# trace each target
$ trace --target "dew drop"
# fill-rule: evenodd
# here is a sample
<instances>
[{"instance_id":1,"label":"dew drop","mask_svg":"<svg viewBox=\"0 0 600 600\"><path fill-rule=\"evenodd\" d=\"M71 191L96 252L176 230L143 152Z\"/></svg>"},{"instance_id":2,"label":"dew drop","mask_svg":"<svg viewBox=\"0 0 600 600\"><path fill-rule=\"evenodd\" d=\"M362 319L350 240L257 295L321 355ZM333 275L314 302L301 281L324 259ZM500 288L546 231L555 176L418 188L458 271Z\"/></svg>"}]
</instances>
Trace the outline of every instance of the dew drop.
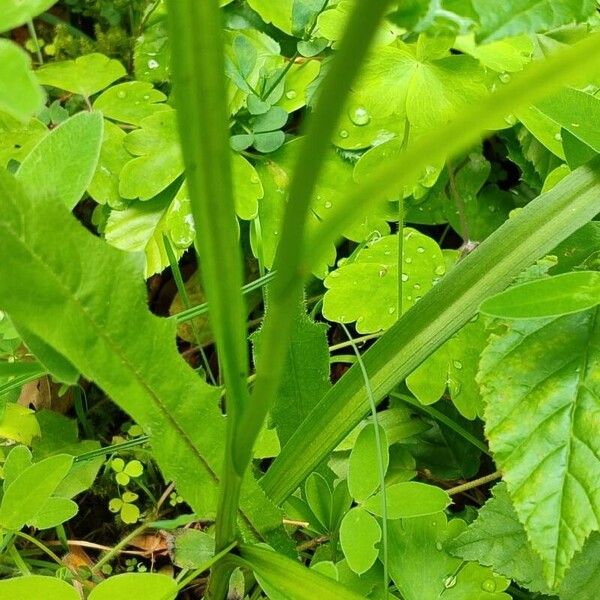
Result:
<instances>
[{"instance_id":1,"label":"dew drop","mask_svg":"<svg viewBox=\"0 0 600 600\"><path fill-rule=\"evenodd\" d=\"M483 591L492 593L496 591L496 582L492 579L487 579L481 584L481 588Z\"/></svg>"},{"instance_id":2,"label":"dew drop","mask_svg":"<svg viewBox=\"0 0 600 600\"><path fill-rule=\"evenodd\" d=\"M457 580L456 576L453 575L449 575L449 576L445 578L443 583L445 588L448 589L454 587L456 584Z\"/></svg>"},{"instance_id":3,"label":"dew drop","mask_svg":"<svg viewBox=\"0 0 600 600\"><path fill-rule=\"evenodd\" d=\"M387 273L387 269L385 268L381 268L379 271L379 276L380 278L384 277Z\"/></svg>"},{"instance_id":4,"label":"dew drop","mask_svg":"<svg viewBox=\"0 0 600 600\"><path fill-rule=\"evenodd\" d=\"M425 253L425 248L420 246L418 247L417 248L417 252L421 254L424 253Z\"/></svg>"},{"instance_id":5,"label":"dew drop","mask_svg":"<svg viewBox=\"0 0 600 600\"><path fill-rule=\"evenodd\" d=\"M295 90L291 89L292 90L287 91L285 95L286 97L287 98L291 100L295 99L297 97L297 93Z\"/></svg>"},{"instance_id":6,"label":"dew drop","mask_svg":"<svg viewBox=\"0 0 600 600\"><path fill-rule=\"evenodd\" d=\"M453 363L454 367L458 370L461 370L463 367L462 363L460 361L456 360L454 360Z\"/></svg>"},{"instance_id":7,"label":"dew drop","mask_svg":"<svg viewBox=\"0 0 600 600\"><path fill-rule=\"evenodd\" d=\"M401 278L402 281L404 282L408 281L409 277L408 274L404 273L402 273Z\"/></svg>"},{"instance_id":8,"label":"dew drop","mask_svg":"<svg viewBox=\"0 0 600 600\"><path fill-rule=\"evenodd\" d=\"M506 73L503 73L499 75L499 78L502 83L508 83L511 79L511 78L510 74Z\"/></svg>"},{"instance_id":9,"label":"dew drop","mask_svg":"<svg viewBox=\"0 0 600 600\"><path fill-rule=\"evenodd\" d=\"M355 125L360 126L365 126L370 122L371 118L366 108L362 106L358 106L350 111L348 115L350 119Z\"/></svg>"},{"instance_id":10,"label":"dew drop","mask_svg":"<svg viewBox=\"0 0 600 600\"><path fill-rule=\"evenodd\" d=\"M330 201L326 201L324 204L324 206L326 209L330 209L332 207L332 203Z\"/></svg>"},{"instance_id":11,"label":"dew drop","mask_svg":"<svg viewBox=\"0 0 600 600\"><path fill-rule=\"evenodd\" d=\"M147 63L148 68L152 70L156 69L160 66L158 62L156 60L152 59L149 59Z\"/></svg>"},{"instance_id":12,"label":"dew drop","mask_svg":"<svg viewBox=\"0 0 600 600\"><path fill-rule=\"evenodd\" d=\"M388 311L389 314L393 314L394 313L396 309L394 307L390 307L389 306Z\"/></svg>"},{"instance_id":13,"label":"dew drop","mask_svg":"<svg viewBox=\"0 0 600 600\"><path fill-rule=\"evenodd\" d=\"M251 183L256 184L260 183L259 182L259 178L258 175L254 174L251 177Z\"/></svg>"},{"instance_id":14,"label":"dew drop","mask_svg":"<svg viewBox=\"0 0 600 600\"><path fill-rule=\"evenodd\" d=\"M443 549L442 543L441 542L437 542L436 544L436 548L438 551L442 551Z\"/></svg>"},{"instance_id":15,"label":"dew drop","mask_svg":"<svg viewBox=\"0 0 600 600\"><path fill-rule=\"evenodd\" d=\"M410 257L406 257L405 260L405 262L409 264L413 262L411 261L414 260Z\"/></svg>"},{"instance_id":16,"label":"dew drop","mask_svg":"<svg viewBox=\"0 0 600 600\"><path fill-rule=\"evenodd\" d=\"M557 141L562 141L562 135L559 133L558 133L554 135L554 139Z\"/></svg>"},{"instance_id":17,"label":"dew drop","mask_svg":"<svg viewBox=\"0 0 600 600\"><path fill-rule=\"evenodd\" d=\"M143 99L147 101L148 100L150 99L150 95L149 94L145 94L143 97Z\"/></svg>"},{"instance_id":18,"label":"dew drop","mask_svg":"<svg viewBox=\"0 0 600 600\"><path fill-rule=\"evenodd\" d=\"M122 90L121 90L117 92L117 97L121 99L122 99L126 97L126 92Z\"/></svg>"},{"instance_id":19,"label":"dew drop","mask_svg":"<svg viewBox=\"0 0 600 600\"><path fill-rule=\"evenodd\" d=\"M344 139L348 137L349 135L348 131L346 130L342 130L339 132L339 136Z\"/></svg>"},{"instance_id":20,"label":"dew drop","mask_svg":"<svg viewBox=\"0 0 600 600\"><path fill-rule=\"evenodd\" d=\"M413 287L416 291L417 290L421 289L421 285L417 283L415 283Z\"/></svg>"},{"instance_id":21,"label":"dew drop","mask_svg":"<svg viewBox=\"0 0 600 600\"><path fill-rule=\"evenodd\" d=\"M415 302L417 302L421 300L422 298L422 296L415 296Z\"/></svg>"},{"instance_id":22,"label":"dew drop","mask_svg":"<svg viewBox=\"0 0 600 600\"><path fill-rule=\"evenodd\" d=\"M279 235L279 232L276 230L274 230L273 233L276 237L277 236Z\"/></svg>"},{"instance_id":23,"label":"dew drop","mask_svg":"<svg viewBox=\"0 0 600 600\"><path fill-rule=\"evenodd\" d=\"M496 207L493 205L489 205L488 208L489 211L493 213L494 212L496 211Z\"/></svg>"},{"instance_id":24,"label":"dew drop","mask_svg":"<svg viewBox=\"0 0 600 600\"><path fill-rule=\"evenodd\" d=\"M442 265L438 265L435 269L435 273L438 275L444 275L445 273L445 267Z\"/></svg>"},{"instance_id":25,"label":"dew drop","mask_svg":"<svg viewBox=\"0 0 600 600\"><path fill-rule=\"evenodd\" d=\"M580 127L580 124L578 123L571 123L571 126L576 128Z\"/></svg>"},{"instance_id":26,"label":"dew drop","mask_svg":"<svg viewBox=\"0 0 600 600\"><path fill-rule=\"evenodd\" d=\"M339 273L336 271L334 271L329 274L330 277L335 278L339 277Z\"/></svg>"}]
</instances>

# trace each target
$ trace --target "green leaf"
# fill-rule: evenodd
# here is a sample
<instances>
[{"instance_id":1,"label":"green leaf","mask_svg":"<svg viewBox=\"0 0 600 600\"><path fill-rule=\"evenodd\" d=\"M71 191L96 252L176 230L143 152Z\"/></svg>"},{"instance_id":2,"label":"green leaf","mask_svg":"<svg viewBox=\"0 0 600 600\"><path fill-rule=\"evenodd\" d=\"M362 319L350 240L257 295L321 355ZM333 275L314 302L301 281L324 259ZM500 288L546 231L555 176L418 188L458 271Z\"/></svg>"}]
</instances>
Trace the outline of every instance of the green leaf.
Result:
<instances>
[{"instance_id":1,"label":"green leaf","mask_svg":"<svg viewBox=\"0 0 600 600\"><path fill-rule=\"evenodd\" d=\"M109 119L128 124L141 125L142 120L156 113L170 110L169 106L165 104L166 96L147 82L131 81L111 87L102 93L94 102L94 109L100 111Z\"/></svg>"},{"instance_id":2,"label":"green leaf","mask_svg":"<svg viewBox=\"0 0 600 600\"><path fill-rule=\"evenodd\" d=\"M137 597L142 597L146 600L174 600L177 595L177 585L174 579L157 573L126 573L111 577L97 585L92 591L89 596L89 600L126 600Z\"/></svg>"},{"instance_id":3,"label":"green leaf","mask_svg":"<svg viewBox=\"0 0 600 600\"><path fill-rule=\"evenodd\" d=\"M465 324L459 331L432 354L406 378L406 385L422 404L428 405L440 400L447 389L454 404L462 416L470 420L483 416L483 404L476 378L480 354L486 346L487 335L482 318Z\"/></svg>"},{"instance_id":4,"label":"green leaf","mask_svg":"<svg viewBox=\"0 0 600 600\"><path fill-rule=\"evenodd\" d=\"M388 519L413 518L437 513L447 508L451 503L451 499L445 491L438 487L418 482L409 481L397 483L385 488ZM365 509L374 514L381 517L381 491L365 501L362 505Z\"/></svg>"},{"instance_id":5,"label":"green leaf","mask_svg":"<svg viewBox=\"0 0 600 600\"><path fill-rule=\"evenodd\" d=\"M472 4L479 15L481 25L478 31L478 38L482 41L488 42L506 37L516 36L525 33L531 33L547 31L567 24L583 22L593 14L596 8L595 0L578 0L574 2L570 0L517 0L499 5L495 0L472 0Z\"/></svg>"},{"instance_id":6,"label":"green leaf","mask_svg":"<svg viewBox=\"0 0 600 600\"><path fill-rule=\"evenodd\" d=\"M298 0L280 0L277 2L272 2L269 0L248 0L249 6L258 13L263 20L267 23L271 23L278 28L289 35L293 35L292 24L292 14L294 5Z\"/></svg>"},{"instance_id":7,"label":"green leaf","mask_svg":"<svg viewBox=\"0 0 600 600\"><path fill-rule=\"evenodd\" d=\"M47 10L58 1L56 0L8 0L3 6L3 10L0 19L0 32L7 31L18 27L32 20L33 18Z\"/></svg>"},{"instance_id":8,"label":"green leaf","mask_svg":"<svg viewBox=\"0 0 600 600\"><path fill-rule=\"evenodd\" d=\"M67 474L73 462L73 457L63 454L51 457L34 464L19 474L5 491L0 506L0 527L11 530L19 530L26 524L33 524L42 511L45 504Z\"/></svg>"},{"instance_id":9,"label":"green leaf","mask_svg":"<svg viewBox=\"0 0 600 600\"><path fill-rule=\"evenodd\" d=\"M200 567L213 557L215 553L215 543L214 538L204 532L193 529L182 529L174 533L172 554L174 563L178 566L184 569L195 569Z\"/></svg>"},{"instance_id":10,"label":"green leaf","mask_svg":"<svg viewBox=\"0 0 600 600\"><path fill-rule=\"evenodd\" d=\"M98 204L107 204L115 209L123 208L124 201L119 192L120 173L125 164L131 160L131 156L124 147L125 133L121 128L105 119L102 143L96 171L88 187L88 193Z\"/></svg>"},{"instance_id":11,"label":"green leaf","mask_svg":"<svg viewBox=\"0 0 600 600\"><path fill-rule=\"evenodd\" d=\"M578 271L529 282L514 286L499 294L486 299L480 306L480 311L487 315L499 318L510 319L531 319L560 316L590 309L600 303L600 273L592 271Z\"/></svg>"},{"instance_id":12,"label":"green leaf","mask_svg":"<svg viewBox=\"0 0 600 600\"><path fill-rule=\"evenodd\" d=\"M278 393L271 409L271 421L276 430L281 446L285 445L299 424L331 387L329 379L329 351L327 337L327 325L315 323L306 313L305 302L299 302L296 310L291 338L288 345L286 365ZM251 337L255 347L255 357L261 353L261 331ZM268 297L265 310L269 310Z\"/></svg>"},{"instance_id":13,"label":"green leaf","mask_svg":"<svg viewBox=\"0 0 600 600\"><path fill-rule=\"evenodd\" d=\"M528 34L478 45L476 44L474 32L457 38L453 47L477 59L482 65L502 74L520 71L531 60L533 52L533 42Z\"/></svg>"},{"instance_id":14,"label":"green leaf","mask_svg":"<svg viewBox=\"0 0 600 600\"><path fill-rule=\"evenodd\" d=\"M119 192L123 198L149 200L165 189L182 174L184 169L177 131L177 115L174 109L154 114L142 120L139 129L133 131L126 136L124 144L127 151L136 157L125 164L120 174Z\"/></svg>"},{"instance_id":15,"label":"green leaf","mask_svg":"<svg viewBox=\"0 0 600 600\"><path fill-rule=\"evenodd\" d=\"M505 484L501 483L493 487L493 495L479 511L477 519L461 534L446 545L446 549L453 555L491 567L495 572L513 580L533 592L554 593L545 583L542 571L542 562L538 554L533 551L528 541L525 529L520 522L511 502ZM581 552L575 555L571 566L560 588L554 591L563 600L594 600L600 581L598 566L600 558L600 535L594 532L586 542Z\"/></svg>"},{"instance_id":16,"label":"green leaf","mask_svg":"<svg viewBox=\"0 0 600 600\"><path fill-rule=\"evenodd\" d=\"M557 274L567 272L583 264L597 253L600 246L600 221L592 221L575 232L552 250L551 254L558 258L558 264L550 270L550 274Z\"/></svg>"},{"instance_id":17,"label":"green leaf","mask_svg":"<svg viewBox=\"0 0 600 600\"><path fill-rule=\"evenodd\" d=\"M592 148L596 152L600 152L600 127L598 123L600 119L600 99L592 95L570 87L565 87L558 93L535 104L536 108L559 127L564 129L581 142Z\"/></svg>"},{"instance_id":18,"label":"green leaf","mask_svg":"<svg viewBox=\"0 0 600 600\"><path fill-rule=\"evenodd\" d=\"M41 506L34 518L30 520L29 524L34 527L41 530L52 528L57 526L70 519L78 513L78 505L73 501L69 499L60 497L50 497Z\"/></svg>"},{"instance_id":19,"label":"green leaf","mask_svg":"<svg viewBox=\"0 0 600 600\"><path fill-rule=\"evenodd\" d=\"M323 302L323 315L330 320L345 323L356 322L356 328L359 333L370 333L389 328L398 318L398 235L394 234L376 239L369 245L358 251L353 259L329 274L324 282L327 289ZM445 262L440 248L433 239L411 228L404 228L404 232L402 276L402 306L404 312L415 304L427 293L446 271Z\"/></svg>"},{"instance_id":20,"label":"green leaf","mask_svg":"<svg viewBox=\"0 0 600 600\"><path fill-rule=\"evenodd\" d=\"M338 600L342 598L349 600L365 599L361 595L312 569L308 569L296 561L275 552L269 549L258 546L241 545L239 548L240 558L232 556L232 560L253 570L257 576L275 590L281 593L283 598L294 598L294 600L313 600L318 597L323 600Z\"/></svg>"},{"instance_id":21,"label":"green leaf","mask_svg":"<svg viewBox=\"0 0 600 600\"><path fill-rule=\"evenodd\" d=\"M63 204L71 210L81 198L93 177L99 157L103 132L103 121L99 112L81 112L68 119L52 131L39 142L25 158L18 169L16 176L22 183L30 196L40 203L48 201Z\"/></svg>"},{"instance_id":22,"label":"green leaf","mask_svg":"<svg viewBox=\"0 0 600 600\"><path fill-rule=\"evenodd\" d=\"M346 513L342 521L339 534L340 538L340 543L348 564L353 571L360 575L368 571L377 559L379 552L377 547L382 535L381 529L376 519L368 512L360 507L355 507Z\"/></svg>"},{"instance_id":23,"label":"green leaf","mask_svg":"<svg viewBox=\"0 0 600 600\"><path fill-rule=\"evenodd\" d=\"M48 63L37 70L35 74L40 84L54 87L87 97L92 95L106 88L115 81L125 76L126 72L122 64L116 60L99 53L93 53L78 57L74 60Z\"/></svg>"},{"instance_id":24,"label":"green leaf","mask_svg":"<svg viewBox=\"0 0 600 600\"><path fill-rule=\"evenodd\" d=\"M105 238L107 242L116 248L130 252L143 252L145 258L144 277L147 278L154 274L162 271L169 263L164 246L163 235L172 233L168 223L169 213L174 208L174 201L166 191L155 198L146 202L136 202L123 210L112 210L108 218L105 229ZM193 238L193 231L191 236L187 234L185 240L189 246ZM176 254L180 256L182 251L177 244ZM177 242L181 239L176 236Z\"/></svg>"},{"instance_id":25,"label":"green leaf","mask_svg":"<svg viewBox=\"0 0 600 600\"><path fill-rule=\"evenodd\" d=\"M319 521L323 529L327 532L330 528L331 522L332 494L331 489L325 479L321 474L314 472L307 478L305 486L305 492L306 500L311 511Z\"/></svg>"},{"instance_id":26,"label":"green leaf","mask_svg":"<svg viewBox=\"0 0 600 600\"><path fill-rule=\"evenodd\" d=\"M17 442L31 445L32 439L40 434L40 430L34 412L28 408L19 404L12 403L8 403L4 408L2 416L0 418L0 437Z\"/></svg>"},{"instance_id":27,"label":"green leaf","mask_svg":"<svg viewBox=\"0 0 600 600\"><path fill-rule=\"evenodd\" d=\"M20 474L28 468L32 466L33 462L31 451L24 445L17 445L11 449L6 458L3 468L3 491L5 492L8 488Z\"/></svg>"},{"instance_id":28,"label":"green leaf","mask_svg":"<svg viewBox=\"0 0 600 600\"><path fill-rule=\"evenodd\" d=\"M556 318L513 321L492 341L482 356L479 376L485 403L486 433L497 464L502 471L519 518L524 524L533 548L540 554L544 565L544 576L549 585L555 585L562 580L572 558L592 531L598 530L597 514L600 509L596 483L600 475L600 444L594 422L588 417L598 412L600 405L600 388L597 375L600 365L600 308Z\"/></svg>"},{"instance_id":29,"label":"green leaf","mask_svg":"<svg viewBox=\"0 0 600 600\"><path fill-rule=\"evenodd\" d=\"M45 94L38 84L31 70L31 61L28 55L20 47L8 40L0 39L0 110L5 112L19 121L25 122L32 116L42 109L45 99Z\"/></svg>"},{"instance_id":30,"label":"green leaf","mask_svg":"<svg viewBox=\"0 0 600 600\"><path fill-rule=\"evenodd\" d=\"M381 447L377 448L374 424L368 424L360 431L350 455L348 467L348 487L353 499L358 502L362 502L371 496L380 486L380 476L378 470L373 468L378 452L383 457L384 473L386 472L389 464L389 453L388 442L385 430L380 425L380 437Z\"/></svg>"},{"instance_id":31,"label":"green leaf","mask_svg":"<svg viewBox=\"0 0 600 600\"><path fill-rule=\"evenodd\" d=\"M280 99L277 101L276 106L280 107L289 114L305 106L308 100L307 95L309 87L319 74L321 66L319 60L310 60L299 64L293 64L290 68L284 80L284 91Z\"/></svg>"},{"instance_id":32,"label":"green leaf","mask_svg":"<svg viewBox=\"0 0 600 600\"><path fill-rule=\"evenodd\" d=\"M255 254L259 254L258 249L262 246L262 256L258 256L266 266L271 267L281 235L283 217L288 189L301 141L289 142L265 160L257 163L256 169L264 188L264 196L259 206L258 218L260 226L260 238L257 232L253 231L252 243ZM321 176L311 204L312 209L308 217L308 229L317 233L324 223L328 222L330 214L334 207L345 207L346 197L338 192L343 185L352 183L353 166L343 159L331 148L327 153ZM343 235L349 239L359 242L369 238L373 234L386 234L389 230L386 220L389 216L389 203L384 201L378 204L374 210L362 212L355 222L345 228ZM328 249L326 262L332 265L335 255L335 248L333 244ZM323 260L316 273L323 277L327 266Z\"/></svg>"},{"instance_id":33,"label":"green leaf","mask_svg":"<svg viewBox=\"0 0 600 600\"><path fill-rule=\"evenodd\" d=\"M46 126L39 120L35 118L31 119L27 122L23 123L6 113L0 113L0 166L5 168L12 159L20 163L38 142L49 132Z\"/></svg>"},{"instance_id":34,"label":"green leaf","mask_svg":"<svg viewBox=\"0 0 600 600\"><path fill-rule=\"evenodd\" d=\"M572 173L549 192L531 202L514 217L505 223L454 268L418 303L387 332L363 356L375 400L379 402L429 355L473 316L484 299L508 286L521 270L546 253L596 215L600 186L598 176L600 163L593 161ZM277 502L282 502L370 410L368 400L365 396L363 374L355 364L325 396L301 425L273 463L261 482L268 495Z\"/></svg>"},{"instance_id":35,"label":"green leaf","mask_svg":"<svg viewBox=\"0 0 600 600\"><path fill-rule=\"evenodd\" d=\"M484 82L484 72L477 61L466 55L450 55L446 46L441 52L433 46L429 46L426 37L420 36L418 44L399 44L380 48L364 66L359 82L354 89L353 96L358 104L364 106L368 112L382 116L395 114L399 120L407 119L418 135L447 123L464 107L481 99L487 92Z\"/></svg>"},{"instance_id":36,"label":"green leaf","mask_svg":"<svg viewBox=\"0 0 600 600\"><path fill-rule=\"evenodd\" d=\"M147 307L146 292L136 258L115 250L80 226L62 205L44 200L36 201L26 196L10 174L0 171L0 233L9 258L1 266L11 272L20 272L19 286L2 275L0 286L0 306L65 356L89 379L95 382L151 435L153 453L166 479L176 481L179 491L199 515L214 515L224 432L224 420L218 406L219 391L205 384L179 356L174 343L176 322L152 316ZM251 530L267 535L267 530L280 527L280 516L261 496L250 476L243 486L242 513L246 515ZM79 270L73 257L86 256L86 270ZM55 327L56 322L68 323L68 327Z\"/></svg>"},{"instance_id":37,"label":"green leaf","mask_svg":"<svg viewBox=\"0 0 600 600\"><path fill-rule=\"evenodd\" d=\"M514 580L531 591L550 593L542 574L542 563L540 557L531 549L523 526L519 521L508 495L505 484L501 483L493 487L493 495L479 511L477 519L462 533L446 545L446 549L453 555L468 560L476 561L483 565L493 568L495 572Z\"/></svg>"},{"instance_id":38,"label":"green leaf","mask_svg":"<svg viewBox=\"0 0 600 600\"><path fill-rule=\"evenodd\" d=\"M44 598L44 600L80 600L80 595L74 587L63 580L53 577L37 575L30 575L25 577L19 577L0 580L0 596L14 600L28 600L34 598Z\"/></svg>"},{"instance_id":39,"label":"green leaf","mask_svg":"<svg viewBox=\"0 0 600 600\"><path fill-rule=\"evenodd\" d=\"M461 560L453 557L445 551L444 545L466 529L466 525L461 519L454 519L447 523L444 513L430 516L389 522L390 552L390 575L405 600L442 599L451 598L455 600L509 600L510 596L502 592L508 587L509 581L493 574L491 570L472 563L463 564Z\"/></svg>"},{"instance_id":40,"label":"green leaf","mask_svg":"<svg viewBox=\"0 0 600 600\"><path fill-rule=\"evenodd\" d=\"M170 80L170 63L171 47L168 35L166 19L166 3L162 0L147 17L143 32L136 40L134 50L134 72L137 80L154 83L162 83Z\"/></svg>"}]
</instances>

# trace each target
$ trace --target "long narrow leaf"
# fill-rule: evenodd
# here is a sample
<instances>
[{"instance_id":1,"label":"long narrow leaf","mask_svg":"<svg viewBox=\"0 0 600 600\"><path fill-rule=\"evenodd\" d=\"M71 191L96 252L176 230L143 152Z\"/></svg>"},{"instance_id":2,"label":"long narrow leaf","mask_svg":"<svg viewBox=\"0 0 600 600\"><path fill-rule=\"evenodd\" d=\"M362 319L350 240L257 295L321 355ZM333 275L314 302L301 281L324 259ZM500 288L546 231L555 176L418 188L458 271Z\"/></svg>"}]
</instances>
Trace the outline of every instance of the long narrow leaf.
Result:
<instances>
[{"instance_id":1,"label":"long narrow leaf","mask_svg":"<svg viewBox=\"0 0 600 600\"><path fill-rule=\"evenodd\" d=\"M223 40L219 0L169 0L168 5L174 90L178 114L178 122L192 211L197 230L196 242L200 255L203 281L209 305L209 311L226 388L228 421L226 448L216 527L216 549L222 549L235 539L238 504L243 474L251 457L244 463L234 461L236 440L234 428L248 409L248 354L246 334L244 297L242 293L242 262L238 240L238 230L232 190ZM212 592L217 599L223 595L229 578L226 568L219 567L215 578L222 590Z\"/></svg>"},{"instance_id":2,"label":"long narrow leaf","mask_svg":"<svg viewBox=\"0 0 600 600\"><path fill-rule=\"evenodd\" d=\"M266 548L257 546L243 545L239 549L239 557L232 555L231 560L241 565L252 569L262 582L280 594L282 598L288 598L296 600L313 600L317 598L321 600L364 600L363 596L356 594L352 590L321 574L305 567L293 560Z\"/></svg>"},{"instance_id":3,"label":"long narrow leaf","mask_svg":"<svg viewBox=\"0 0 600 600\"><path fill-rule=\"evenodd\" d=\"M199 515L214 516L222 462L221 452L225 421L219 409L219 390L203 382L178 354L175 343L176 321L156 317L147 309L147 295L139 262L135 256L116 250L87 231L59 201L29 198L13 175L0 169L0 244L4 252L0 267L0 307L71 362L85 377L95 382L150 435L154 455L166 479L175 481L180 492ZM250 474L242 491L242 514L249 527L265 537L269 530L279 527L281 517L262 496Z\"/></svg>"},{"instance_id":4,"label":"long narrow leaf","mask_svg":"<svg viewBox=\"0 0 600 600\"><path fill-rule=\"evenodd\" d=\"M316 109L309 121L307 134L303 141L294 172L282 228L282 235L274 263L277 275L271 287L270 305L262 330L262 345L269 350L263 353L257 365L257 377L252 398L252 411L248 411L245 419L236 424L237 453L236 462L247 461L251 454L251 450L279 384L286 355L285 351L291 331L294 309L301 296L303 278L297 269L302 255L306 221L314 188L323 165L323 159L352 83L357 75L388 4L389 0L372 0L368 2L358 2L351 16L330 72L323 83Z\"/></svg>"},{"instance_id":5,"label":"long narrow leaf","mask_svg":"<svg viewBox=\"0 0 600 600\"><path fill-rule=\"evenodd\" d=\"M575 171L549 192L538 197L497 230L429 292L366 352L363 358L376 401L380 401L436 349L473 316L484 299L504 289L518 272L542 256L592 218L600 210L600 158ZM364 392L363 380L359 366L355 364L321 401L300 426L262 480L263 487L271 499L277 503L283 502L307 476L369 411L369 404Z\"/></svg>"}]
</instances>

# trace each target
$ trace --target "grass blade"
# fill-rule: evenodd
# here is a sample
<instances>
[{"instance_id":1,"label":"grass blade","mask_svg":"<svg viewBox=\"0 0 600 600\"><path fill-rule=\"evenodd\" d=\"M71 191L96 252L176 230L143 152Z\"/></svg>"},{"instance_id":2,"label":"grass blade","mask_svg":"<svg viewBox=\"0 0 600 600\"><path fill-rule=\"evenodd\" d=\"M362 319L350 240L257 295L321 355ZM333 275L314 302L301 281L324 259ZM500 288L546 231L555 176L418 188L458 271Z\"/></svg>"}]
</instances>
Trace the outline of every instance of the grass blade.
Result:
<instances>
[{"instance_id":1,"label":"grass blade","mask_svg":"<svg viewBox=\"0 0 600 600\"><path fill-rule=\"evenodd\" d=\"M242 292L242 265L232 188L224 56L219 0L170 0L167 4L172 48L172 71L180 135L192 212L197 231L196 242L201 261L203 281L227 394L227 437L223 476L220 488L216 527L216 548L220 551L234 540L237 534L237 513L243 475L246 465L232 460L236 443L234 428L248 407L249 392L247 387L248 365L244 298ZM226 591L229 577L227 569L216 568L212 595L218 598Z\"/></svg>"},{"instance_id":2,"label":"grass blade","mask_svg":"<svg viewBox=\"0 0 600 600\"><path fill-rule=\"evenodd\" d=\"M328 148L351 85L359 70L359 66L365 57L373 37L389 3L385 0L375 0L356 4L330 72L323 83L316 110L309 120L307 130L294 172L283 223L281 239L274 262L274 269L278 274L271 286L270 295L270 310L265 320L262 331L262 344L269 350L257 364L257 376L252 401L252 408L241 422L236 423L236 437L238 441L235 460L239 464L246 464L251 455L252 447L264 420L270 404L278 388L285 359L285 352L290 334L294 308L300 299L304 277L299 275L297 268L302 254L302 245L305 238L305 225L314 188L322 168L324 155Z\"/></svg>"},{"instance_id":3,"label":"grass blade","mask_svg":"<svg viewBox=\"0 0 600 600\"><path fill-rule=\"evenodd\" d=\"M480 303L486 298L504 289L518 272L546 253L597 214L600 191L600 157L573 172L549 192L538 197L497 230L461 262L412 308L362 356L376 401L380 401L401 381L477 312ZM284 501L368 412L369 408L360 367L354 364L321 401L301 425L261 481L268 496L278 504Z\"/></svg>"}]
</instances>

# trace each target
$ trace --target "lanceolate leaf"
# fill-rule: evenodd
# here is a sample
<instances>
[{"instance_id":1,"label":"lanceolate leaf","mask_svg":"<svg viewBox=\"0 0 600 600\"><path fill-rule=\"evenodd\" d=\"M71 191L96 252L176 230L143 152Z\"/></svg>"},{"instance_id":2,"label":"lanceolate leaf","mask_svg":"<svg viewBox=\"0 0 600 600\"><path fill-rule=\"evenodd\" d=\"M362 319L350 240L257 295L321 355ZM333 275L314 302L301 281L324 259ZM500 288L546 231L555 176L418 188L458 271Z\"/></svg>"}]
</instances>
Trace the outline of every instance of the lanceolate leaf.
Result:
<instances>
[{"instance_id":1,"label":"lanceolate leaf","mask_svg":"<svg viewBox=\"0 0 600 600\"><path fill-rule=\"evenodd\" d=\"M263 547L242 545L239 550L241 558L231 557L237 562L253 570L260 579L265 581L268 585L281 593L281 597L297 600L313 600L317 598L324 600L356 600L363 599L361 595L355 593L350 589L335 581L315 571L304 567L296 561Z\"/></svg>"},{"instance_id":2,"label":"lanceolate leaf","mask_svg":"<svg viewBox=\"0 0 600 600\"><path fill-rule=\"evenodd\" d=\"M595 216L598 210L597 199L600 192L600 162L594 161L572 173L548 193L533 201L483 242L477 249L463 260L386 333L363 357L375 399L379 401L407 376L429 355L474 315L479 305L485 298L507 286L518 272L530 264ZM353 366L321 401L299 428L264 477L262 483L269 496L278 503L283 501L369 411L369 404L365 395L362 375L357 366Z\"/></svg>"},{"instance_id":3,"label":"lanceolate leaf","mask_svg":"<svg viewBox=\"0 0 600 600\"><path fill-rule=\"evenodd\" d=\"M508 326L506 332L494 338L483 355L480 368L480 381L487 406L485 412L486 434L498 466L502 471L517 513L526 530L533 547L542 557L545 579L551 587L562 580L574 554L579 550L590 533L599 529L600 499L598 484L600 477L600 441L597 416L600 412L600 309L595 309L557 318L517 321Z\"/></svg>"},{"instance_id":4,"label":"lanceolate leaf","mask_svg":"<svg viewBox=\"0 0 600 600\"><path fill-rule=\"evenodd\" d=\"M166 479L176 481L179 491L199 515L214 516L218 478L221 467L221 441L224 435L224 420L218 408L218 390L207 385L178 356L175 345L175 323L152 316L147 308L142 276L136 258L113 249L84 230L61 204L44 200L32 201L9 173L0 172L0 235L6 254L1 266L5 273L0 278L0 306L66 357L89 379L95 381L151 435L154 454ZM263 532L278 525L280 517L261 496L249 477L243 490L242 511L250 527ZM79 256L86 256L86 269L80 269ZM18 280L8 274L20 273Z\"/></svg>"},{"instance_id":5,"label":"lanceolate leaf","mask_svg":"<svg viewBox=\"0 0 600 600\"><path fill-rule=\"evenodd\" d=\"M590 309L600 303L600 273L592 271L579 271L533 281L516 286L488 299L481 304L480 311L488 315L501 318L515 319L540 318L558 316Z\"/></svg>"}]
</instances>

